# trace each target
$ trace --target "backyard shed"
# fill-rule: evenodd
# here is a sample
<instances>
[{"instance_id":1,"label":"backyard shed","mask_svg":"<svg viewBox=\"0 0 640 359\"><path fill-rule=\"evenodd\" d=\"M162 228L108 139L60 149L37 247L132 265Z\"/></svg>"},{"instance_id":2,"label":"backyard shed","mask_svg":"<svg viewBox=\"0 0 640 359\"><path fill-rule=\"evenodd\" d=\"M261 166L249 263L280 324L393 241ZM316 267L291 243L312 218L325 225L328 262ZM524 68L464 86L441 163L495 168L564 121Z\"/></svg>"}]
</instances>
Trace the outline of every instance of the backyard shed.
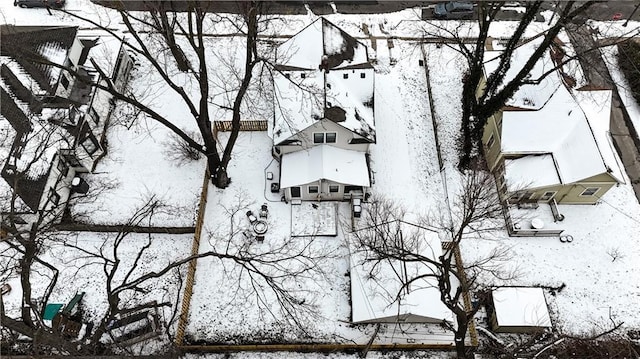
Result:
<instances>
[{"instance_id":1,"label":"backyard shed","mask_svg":"<svg viewBox=\"0 0 640 359\"><path fill-rule=\"evenodd\" d=\"M493 312L491 316L492 329L497 332L514 333L524 333L537 332L552 327L547 305L542 288L524 287L502 287L492 291L492 298Z\"/></svg>"},{"instance_id":2,"label":"backyard shed","mask_svg":"<svg viewBox=\"0 0 640 359\"><path fill-rule=\"evenodd\" d=\"M357 324L374 323L433 323L454 322L453 313L441 302L437 279L429 275L439 271L433 265L423 261L417 262L406 262L394 259L387 259L377 262L368 260L363 252L356 250L354 245L351 252L351 280L352 322ZM395 220L389 223L381 224L379 229L374 231L390 231L390 233L398 233L405 240L409 250L435 260L442 255L442 246L437 233L409 223ZM422 277L405 288L402 285L412 279Z\"/></svg>"}]
</instances>

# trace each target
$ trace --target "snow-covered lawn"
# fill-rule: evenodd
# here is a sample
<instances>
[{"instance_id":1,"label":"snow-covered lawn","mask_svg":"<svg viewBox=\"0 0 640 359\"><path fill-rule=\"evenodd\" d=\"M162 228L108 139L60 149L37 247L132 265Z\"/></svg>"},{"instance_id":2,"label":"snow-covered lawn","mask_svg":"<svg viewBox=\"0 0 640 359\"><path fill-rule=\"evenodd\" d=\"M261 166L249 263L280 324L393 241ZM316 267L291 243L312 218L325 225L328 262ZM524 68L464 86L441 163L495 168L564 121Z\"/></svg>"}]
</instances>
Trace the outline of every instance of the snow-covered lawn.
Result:
<instances>
[{"instance_id":1,"label":"snow-covered lawn","mask_svg":"<svg viewBox=\"0 0 640 359\"><path fill-rule=\"evenodd\" d=\"M201 254L213 248L219 249L231 232L239 232L251 227L245 213L250 209L257 217L261 204L266 203L269 210L267 221L269 228L262 244L251 241L245 241L250 251L267 251L289 241L296 243L310 243L313 254L327 256L319 263L318 272L310 274L308 278L287 279L296 294L304 293L305 303L315 305L315 315L299 312L302 329L288 322L286 313L281 313L278 304L270 290L262 285L257 295L245 275L239 278L240 271L237 266L214 259L200 259L198 264L187 333L187 339L214 342L271 342L282 341L347 342L366 343L373 328L369 325L353 326L349 324L351 311L349 293L349 257L344 235L343 224L339 224L337 237L297 237L290 240L291 220L291 205L274 199L269 190L266 171L277 173L277 163L271 156L271 139L263 132L247 132L241 134L234 149L234 158L228 170L233 182L226 190L220 190L210 186L205 218L204 233L200 248ZM420 47L411 43L396 42L394 50L399 61L396 65L390 66L388 50L378 47L379 64L376 75L376 115L377 141L372 150L372 167L375 174L374 192L398 201L417 214L425 214L437 206L441 198L442 188L425 85L426 81L424 69L417 64L422 55ZM396 342L402 338L398 328L392 325L378 333L380 342ZM429 342L429 327L415 328L414 335L418 342ZM338 213L343 223L350 216L348 203L338 203ZM231 246L242 246L242 234L237 234Z\"/></svg>"},{"instance_id":2,"label":"snow-covered lawn","mask_svg":"<svg viewBox=\"0 0 640 359\"><path fill-rule=\"evenodd\" d=\"M107 138L108 142L107 155L98 164L94 173L87 174L85 177L90 186L89 196L95 193L97 200L92 202L82 201L70 209L77 220L94 224L121 224L126 222L134 212L152 198L161 201L173 209L153 216L151 226L193 226L204 176L206 161L203 157L197 161L177 161L167 154L168 142L173 133L165 127L149 119L141 119L130 128L117 123L108 130Z\"/></svg>"},{"instance_id":3,"label":"snow-covered lawn","mask_svg":"<svg viewBox=\"0 0 640 359\"><path fill-rule=\"evenodd\" d=\"M76 293L86 292L80 304L83 323L93 322L96 326L108 308L106 287L105 262L99 254L103 253L104 258L113 260L115 233L78 232L80 233L58 233L43 249L43 253L40 258L54 266L59 270L57 281L48 302L66 304L73 298ZM132 270L127 282L152 271L159 271L171 262L189 256L193 235L143 234L131 233L120 242L116 252L120 263L112 282L112 289L122 284L128 271ZM171 315L176 310L185 271L183 267L179 276L177 271L172 271L160 278L149 280L140 285L141 290L136 293L130 290L122 293L120 308L131 308L154 300L160 303L166 302L171 304L160 309L161 318L166 325L170 325ZM11 284L12 290L2 297L7 315L14 317L20 317L22 290L18 273L14 270L2 271L0 282ZM33 298L41 298L50 282L52 273L41 265L35 263L31 281ZM12 252L0 241L0 248L5 256L1 258L3 268L7 259L6 255ZM137 254L143 252L138 264L134 265ZM148 248L143 249L147 242L151 243ZM110 264L106 268L110 270L114 267Z\"/></svg>"},{"instance_id":4,"label":"snow-covered lawn","mask_svg":"<svg viewBox=\"0 0 640 359\"><path fill-rule=\"evenodd\" d=\"M211 342L284 341L367 342L373 327L350 325L349 258L341 225L336 237L301 237L290 240L291 206L270 193L265 172L279 173L270 151L271 141L264 132L246 132L239 137L229 169L232 182L228 189L220 190L210 186L200 251L224 250L230 235L234 236L230 249L261 253L280 248L295 251L306 244L313 255L327 257L318 264L317 270L281 283L314 310L300 313L301 326L290 323L291 317L282 312L273 293L259 281L254 281L234 263L210 257L198 260L186 339ZM566 233L575 237L572 243L562 243L556 238L511 238L501 231L489 239L469 240L463 244L463 260L471 261L496 247L507 247L513 253L508 266L520 274L515 281L500 283L484 277L482 285L523 285L566 286L554 296L546 294L552 313L552 323L562 332L580 334L598 331L610 323L609 312L615 321L624 321L627 328L640 328L640 312L636 309L640 298L640 269L635 263L640 253L640 208L628 184L611 189L596 206L561 206ZM390 197L420 216L443 211L447 191L451 198L459 187L459 175L455 168L460 109L460 91L464 62L458 53L448 47L426 46L434 103L429 105L424 68L417 65L423 51L415 42L395 39L393 49L388 49L386 40L377 40L376 91L376 114L377 144L371 148L374 193ZM72 213L89 213L88 220L93 223L122 223L152 195L163 200L173 211L153 217L153 224L163 226L193 226L204 170L204 160L179 166L164 154L169 131L143 118L130 129L120 123L111 128L108 135L109 153L87 179L94 188L114 183L114 188L102 194L95 203L74 207ZM61 276L51 301L65 303L79 290L84 290L87 309L95 319L104 309L103 283L95 279L101 268L96 264L87 265L74 251L54 244L44 256L60 264ZM366 23L373 35L420 36L426 31L415 10L387 15L329 15L329 19L350 33L364 38L361 24ZM153 235L152 246L143 264L145 270L157 269L174 259L188 256L192 235ZM7 23L31 24L39 19L42 24L76 23L61 14L48 16L45 9L18 9L5 0L0 6L1 15ZM243 239L242 231L250 226L245 211L250 210L257 215L263 202L268 205L267 230L264 243ZM144 300L175 301L177 278L167 277L152 286ZM110 240L111 235L80 233L76 244L93 249ZM13 276L9 281L16 289L4 297L6 310L14 314L20 306L19 285ZM292 34L314 19L311 15L292 17L295 21L282 25L281 34ZM160 110L180 112L169 95L146 83L155 92ZM430 107L434 106L445 176L439 172ZM130 259L147 235L134 234L123 250L123 258ZM93 4L76 0L68 0L68 10L94 9ZM504 37L513 29L513 23L499 23L493 36ZM212 40L212 49L233 47L226 40ZM349 205L341 202L338 206L339 217L348 218ZM391 326L380 338L393 337L399 328ZM185 117L184 128L193 127L193 121ZM281 357L275 354L256 354L256 357ZM637 118L637 105L627 108ZM460 27L466 37L474 31ZM217 112L212 116L223 120L224 115ZM542 29L545 22L535 24Z\"/></svg>"}]
</instances>

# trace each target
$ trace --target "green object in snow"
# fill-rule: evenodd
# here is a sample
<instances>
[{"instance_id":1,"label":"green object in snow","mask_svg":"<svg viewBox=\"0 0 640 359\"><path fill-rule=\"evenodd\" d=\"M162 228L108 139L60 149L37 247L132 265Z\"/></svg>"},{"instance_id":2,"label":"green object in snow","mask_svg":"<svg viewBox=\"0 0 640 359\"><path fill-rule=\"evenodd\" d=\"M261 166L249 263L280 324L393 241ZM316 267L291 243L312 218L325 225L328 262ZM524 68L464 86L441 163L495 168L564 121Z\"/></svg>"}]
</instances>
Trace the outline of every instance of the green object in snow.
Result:
<instances>
[{"instance_id":1,"label":"green object in snow","mask_svg":"<svg viewBox=\"0 0 640 359\"><path fill-rule=\"evenodd\" d=\"M86 292L81 292L80 294L76 293L76 294L72 300L67 304L63 310L63 313L67 314L71 314L71 312L73 309L80 301L83 297L85 293Z\"/></svg>"},{"instance_id":2,"label":"green object in snow","mask_svg":"<svg viewBox=\"0 0 640 359\"><path fill-rule=\"evenodd\" d=\"M62 304L52 303L54 304L47 304L44 311L43 320L52 320L54 317L60 310L64 305Z\"/></svg>"}]
</instances>

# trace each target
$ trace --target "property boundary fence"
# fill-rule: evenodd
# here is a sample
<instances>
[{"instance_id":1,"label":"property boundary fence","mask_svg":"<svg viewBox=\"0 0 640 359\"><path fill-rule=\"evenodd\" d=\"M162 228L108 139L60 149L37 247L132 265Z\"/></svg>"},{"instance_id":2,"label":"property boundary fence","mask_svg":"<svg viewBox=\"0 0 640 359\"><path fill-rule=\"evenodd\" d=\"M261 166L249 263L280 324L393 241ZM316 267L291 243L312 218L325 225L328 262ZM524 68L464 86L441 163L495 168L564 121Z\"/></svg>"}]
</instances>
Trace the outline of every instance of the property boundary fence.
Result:
<instances>
[{"instance_id":1,"label":"property boundary fence","mask_svg":"<svg viewBox=\"0 0 640 359\"><path fill-rule=\"evenodd\" d=\"M462 285L466 288L468 281L464 270L464 266L458 244L448 241L446 242L442 242L442 248L445 250L452 250L456 264L456 268L462 269L459 273L463 282ZM478 337L477 332L474 321L470 321L468 330L469 336L471 341L471 345L475 347L478 346ZM465 309L469 313L472 309L469 291L465 290L463 293L463 301Z\"/></svg>"},{"instance_id":2,"label":"property boundary fence","mask_svg":"<svg viewBox=\"0 0 640 359\"><path fill-rule=\"evenodd\" d=\"M281 351L296 352L319 352L324 353L347 352L362 352L367 348L367 344L327 344L302 343L298 344L274 344L218 345L184 345L179 347L182 353L218 353L241 352L253 351L268 352L277 352ZM403 351L424 350L451 350L455 349L453 345L441 344L373 344L367 349L372 350L388 351L393 350Z\"/></svg>"},{"instance_id":3,"label":"property boundary fence","mask_svg":"<svg viewBox=\"0 0 640 359\"><path fill-rule=\"evenodd\" d=\"M175 339L176 345L180 346L183 344L189 313L191 298L193 293L193 289L195 278L195 273L197 264L197 260L194 259L189 262L186 281L178 324L178 326ZM210 175L208 168L205 171L198 209L194 238L192 243L191 254L192 256L197 255L199 251L200 241L206 207Z\"/></svg>"},{"instance_id":4,"label":"property boundary fence","mask_svg":"<svg viewBox=\"0 0 640 359\"><path fill-rule=\"evenodd\" d=\"M121 232L142 233L156 233L179 234L187 234L195 232L195 227L149 227L125 225L102 225L96 224L74 223L62 223L54 226L57 230L66 231L98 232L108 232L117 233Z\"/></svg>"},{"instance_id":5,"label":"property boundary fence","mask_svg":"<svg viewBox=\"0 0 640 359\"><path fill-rule=\"evenodd\" d=\"M240 121L240 131L267 131L267 121L259 120L249 120L245 121ZM214 121L214 130L217 132L227 132L232 130L232 121Z\"/></svg>"}]
</instances>

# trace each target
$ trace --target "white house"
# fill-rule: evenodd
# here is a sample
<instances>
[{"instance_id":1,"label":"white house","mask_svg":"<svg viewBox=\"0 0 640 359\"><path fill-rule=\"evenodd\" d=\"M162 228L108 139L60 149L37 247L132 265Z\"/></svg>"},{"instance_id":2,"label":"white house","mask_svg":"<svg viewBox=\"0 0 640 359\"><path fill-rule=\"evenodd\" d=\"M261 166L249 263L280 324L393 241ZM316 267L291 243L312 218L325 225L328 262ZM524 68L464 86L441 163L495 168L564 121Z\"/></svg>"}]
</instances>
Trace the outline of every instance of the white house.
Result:
<instances>
[{"instance_id":1,"label":"white house","mask_svg":"<svg viewBox=\"0 0 640 359\"><path fill-rule=\"evenodd\" d=\"M110 93L91 85L111 81L119 86L125 86L134 61L118 40L103 35L79 36L77 28L61 26L28 26L24 27L7 25L2 27L2 37L3 49L0 85L2 100L0 115L0 130L5 131L13 141L6 141L0 150L3 154L1 175L5 181L0 186L3 193L13 192L17 194L19 209L13 211L13 223L28 224L35 213L42 211L56 217L61 213L73 191L82 192L88 189L78 174L92 171L97 161L104 153L102 146L108 121L115 104ZM106 75L101 77L93 64L100 64ZM38 58L67 67L70 71L46 63ZM2 207L3 212L9 209Z\"/></svg>"},{"instance_id":2,"label":"white house","mask_svg":"<svg viewBox=\"0 0 640 359\"><path fill-rule=\"evenodd\" d=\"M286 199L317 200L339 200L363 197L371 185L367 158L369 145L375 142L374 101L374 71L368 60L367 47L325 19L321 17L277 48L277 67L273 78L274 92L274 116L269 125L269 133L273 140L273 154L281 162L280 186L284 191ZM306 166L299 165L306 162Z\"/></svg>"}]
</instances>

